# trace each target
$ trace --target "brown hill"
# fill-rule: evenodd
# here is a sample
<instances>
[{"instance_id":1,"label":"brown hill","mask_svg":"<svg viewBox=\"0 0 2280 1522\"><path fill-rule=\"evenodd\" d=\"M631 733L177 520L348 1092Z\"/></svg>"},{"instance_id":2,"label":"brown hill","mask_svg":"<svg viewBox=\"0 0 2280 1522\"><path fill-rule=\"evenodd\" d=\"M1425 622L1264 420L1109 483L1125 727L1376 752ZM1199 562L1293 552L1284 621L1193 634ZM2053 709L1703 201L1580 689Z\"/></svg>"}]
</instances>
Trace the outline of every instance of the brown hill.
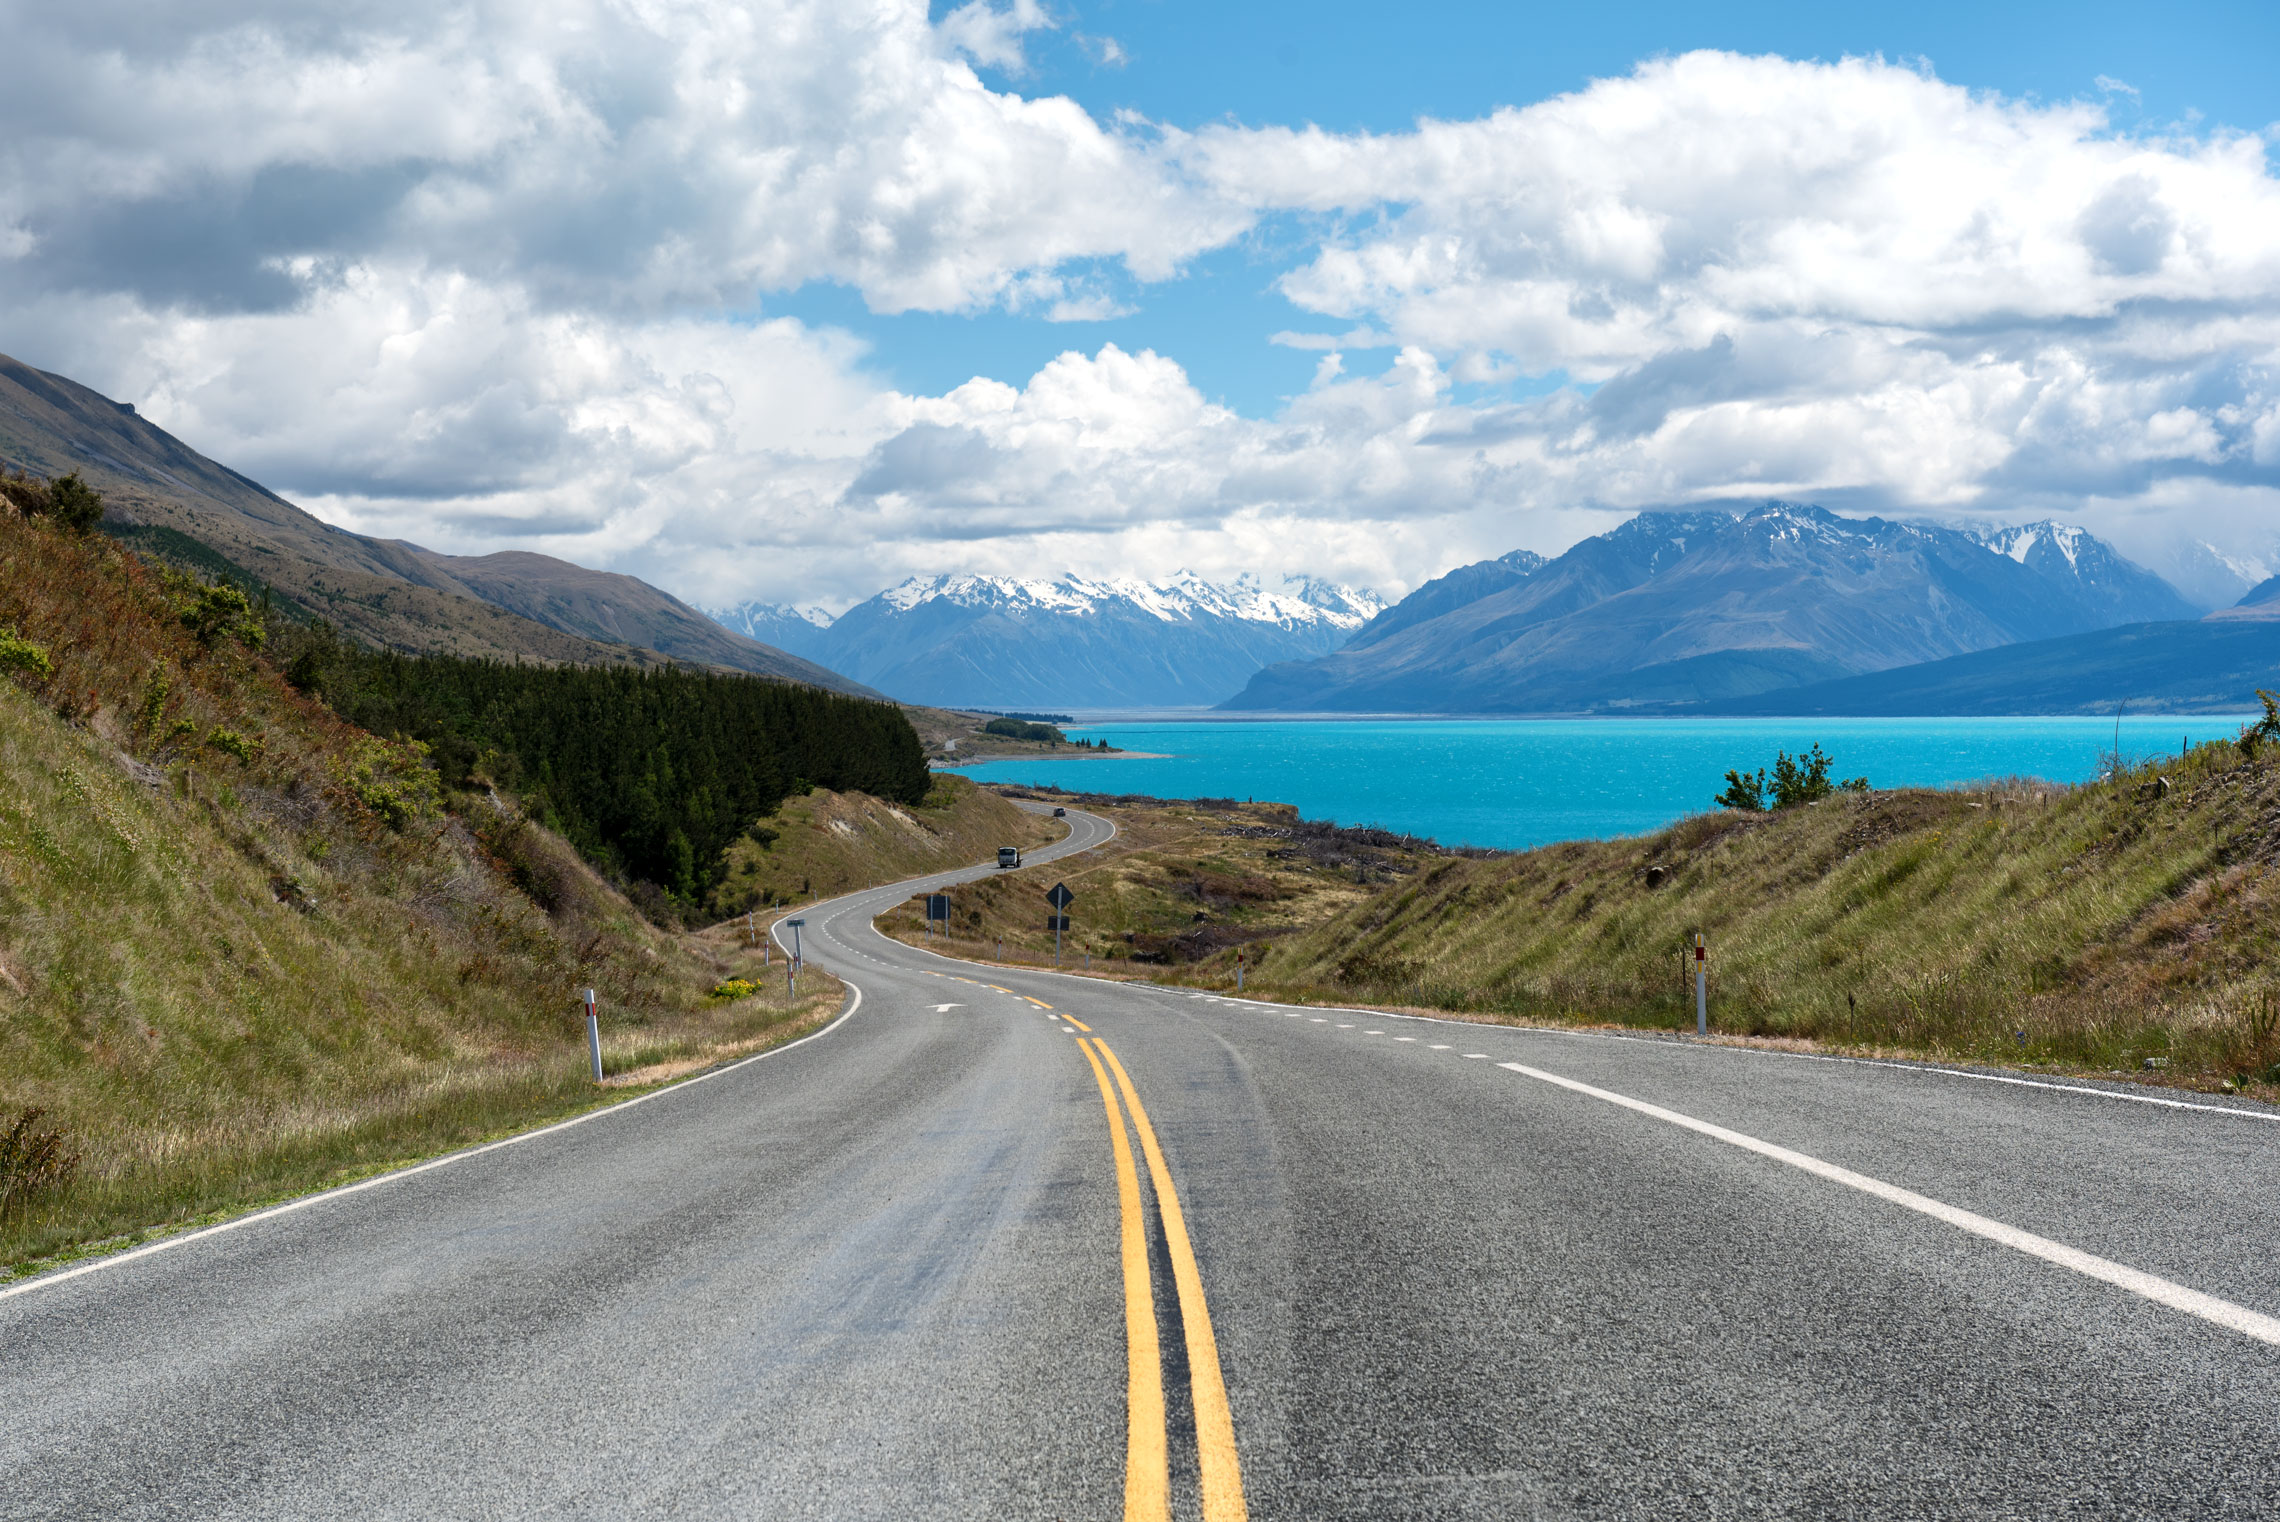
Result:
<instances>
[{"instance_id":1,"label":"brown hill","mask_svg":"<svg viewBox=\"0 0 2280 1522\"><path fill-rule=\"evenodd\" d=\"M120 404L80 384L0 354L0 463L50 478L76 470L105 497L121 536L159 554L186 549L209 572L228 566L338 624L366 642L407 650L595 664L654 664L662 657L787 679L870 697L877 694L823 667L724 629L673 597L631 576L596 571L532 552L454 558L404 542L369 538L327 525L259 484L205 457Z\"/></svg>"}]
</instances>

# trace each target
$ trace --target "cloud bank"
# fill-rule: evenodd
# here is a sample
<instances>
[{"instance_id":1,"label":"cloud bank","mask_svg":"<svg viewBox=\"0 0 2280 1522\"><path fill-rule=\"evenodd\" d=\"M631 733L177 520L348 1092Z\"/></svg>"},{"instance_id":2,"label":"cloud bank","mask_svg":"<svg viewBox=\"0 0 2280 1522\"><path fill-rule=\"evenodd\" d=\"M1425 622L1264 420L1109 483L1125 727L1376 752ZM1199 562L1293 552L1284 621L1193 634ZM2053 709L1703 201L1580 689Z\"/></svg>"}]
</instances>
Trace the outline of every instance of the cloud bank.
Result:
<instances>
[{"instance_id":1,"label":"cloud bank","mask_svg":"<svg viewBox=\"0 0 2280 1522\"><path fill-rule=\"evenodd\" d=\"M1310 571L1398 590L1472 555L1560 546L1639 506L1773 493L1901 514L2076 517L2208 596L2280 563L2280 195L2264 136L2229 130L2115 133L2096 104L2008 102L1888 63L1685 54L1547 101L1391 134L1095 120L1069 99L1022 95L1024 39L1055 23L1033 0L973 0L930 26L923 4L525 3L334 5L319 19L284 3L46 7L6 0L21 85L0 103L0 348L118 394L198 447L348 525L461 550L524 545L637 572L694 598L848 602L910 571ZM860 337L767 315L771 298L814 281L848 286L876 313L1001 311L1047 321L1107 315L1262 227L1293 253L1275 284L1288 307L1230 341L1321 350L1314 386L1266 418L1208 402L1174 353L1101 346L934 396L903 395L871 374Z\"/></svg>"}]
</instances>

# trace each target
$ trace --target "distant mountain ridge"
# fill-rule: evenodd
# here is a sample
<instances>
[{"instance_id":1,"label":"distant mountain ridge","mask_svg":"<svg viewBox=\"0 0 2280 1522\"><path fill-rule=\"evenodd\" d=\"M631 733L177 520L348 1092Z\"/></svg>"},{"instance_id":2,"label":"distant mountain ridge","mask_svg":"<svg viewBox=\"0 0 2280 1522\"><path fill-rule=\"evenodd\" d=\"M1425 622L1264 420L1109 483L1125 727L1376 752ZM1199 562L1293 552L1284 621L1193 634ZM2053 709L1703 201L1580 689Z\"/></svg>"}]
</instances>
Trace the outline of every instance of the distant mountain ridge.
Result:
<instances>
[{"instance_id":1,"label":"distant mountain ridge","mask_svg":"<svg viewBox=\"0 0 2280 1522\"><path fill-rule=\"evenodd\" d=\"M955 706L1092 708L1206 706L1233 693L1264 666L1334 650L1383 609L1372 593L1299 577L1272 591L1248 576L1226 584L1184 571L1164 582L1065 575L1052 579L950 574L911 578L848 610L803 645L806 654L905 701Z\"/></svg>"},{"instance_id":2,"label":"distant mountain ridge","mask_svg":"<svg viewBox=\"0 0 2280 1522\"><path fill-rule=\"evenodd\" d=\"M1648 511L1545 562L1523 555L1463 567L1422 587L1333 654L1266 669L1223 708L1254 711L1507 712L1667 711L2125 623L2191 619L2199 612L2163 581L2080 529L2055 523L1971 530L1838 516L1816 506L1775 501L1743 509Z\"/></svg>"},{"instance_id":3,"label":"distant mountain ridge","mask_svg":"<svg viewBox=\"0 0 2280 1522\"><path fill-rule=\"evenodd\" d=\"M1724 715L1941 716L2148 713L2256 713L2259 689L2280 686L2280 621L2273 618L2228 619L2213 615L2203 620L2132 624L1973 652L1940 660L1711 704L1703 712Z\"/></svg>"},{"instance_id":4,"label":"distant mountain ridge","mask_svg":"<svg viewBox=\"0 0 2280 1522\"><path fill-rule=\"evenodd\" d=\"M700 609L711 619L735 633L806 658L817 659L822 637L832 623L830 615L819 608L802 608L756 600L721 609Z\"/></svg>"},{"instance_id":5,"label":"distant mountain ridge","mask_svg":"<svg viewBox=\"0 0 2280 1522\"><path fill-rule=\"evenodd\" d=\"M628 575L598 571L530 551L455 557L404 542L371 538L328 525L251 479L207 458L121 404L75 382L0 355L0 463L50 478L76 470L104 495L116 521L173 530L369 643L412 650L583 663L653 663L667 658L772 676L864 696L878 696L821 665L727 630L661 590Z\"/></svg>"}]
</instances>

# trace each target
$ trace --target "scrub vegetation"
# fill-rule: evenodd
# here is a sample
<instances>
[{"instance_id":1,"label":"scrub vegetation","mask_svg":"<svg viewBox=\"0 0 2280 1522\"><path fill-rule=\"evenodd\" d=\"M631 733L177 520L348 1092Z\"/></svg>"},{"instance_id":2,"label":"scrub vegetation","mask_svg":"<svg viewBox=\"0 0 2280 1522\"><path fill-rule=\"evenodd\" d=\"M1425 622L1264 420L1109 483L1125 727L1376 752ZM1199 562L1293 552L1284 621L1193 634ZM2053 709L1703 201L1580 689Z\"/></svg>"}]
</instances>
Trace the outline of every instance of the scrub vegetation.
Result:
<instances>
[{"instance_id":1,"label":"scrub vegetation","mask_svg":"<svg viewBox=\"0 0 2280 1522\"><path fill-rule=\"evenodd\" d=\"M1250 992L1297 1002L1361 1002L1486 1018L1692 1029L1692 938L1707 936L1713 1032L2248 1089L2269 1097L2280 1084L2280 748L2257 738L2115 769L2080 788L2016 779L1951 790L1843 791L1783 809L1705 812L1647 836L1510 853L1437 853L1417 842L1387 849L1378 863L1300 888L1291 853L1353 836L1254 807L1067 799L1110 814L1137 836L1120 859L1005 875L959 899L958 937L979 948L1005 934L1009 960L1050 957L1041 893L1059 875L1079 893L1071 947L1096 951L1095 969L1225 989L1242 950ZM1167 934L1163 927L1182 896L1200 912L1197 925ZM892 920L907 939L920 932L915 904Z\"/></svg>"},{"instance_id":2,"label":"scrub vegetation","mask_svg":"<svg viewBox=\"0 0 2280 1522\"><path fill-rule=\"evenodd\" d=\"M56 514L0 516L0 972L0 1263L9 1265L249 1206L594 1105L576 990L597 988L612 1081L646 1083L781 1039L836 1010L842 994L827 976L804 978L797 1004L734 929L677 936L643 915L569 844L501 791L453 788L418 742L368 734L284 680L256 604L148 562ZM711 990L741 977L754 991L721 1000Z\"/></svg>"},{"instance_id":3,"label":"scrub vegetation","mask_svg":"<svg viewBox=\"0 0 2280 1522\"><path fill-rule=\"evenodd\" d=\"M1049 964L1054 943L1045 893L1062 882L1077 896L1062 944L1065 963L1114 974L1157 976L1184 968L1231 969L1236 951L1292 935L1372 898L1374 891L1455 855L1417 838L1301 820L1289 805L1216 799L1167 802L1146 797L1045 793L1006 787L1004 795L1076 805L1114 817L1120 832L1107 846L1071 859L1005 871L953 889L949 944L931 943L956 955ZM925 938L921 901L915 899L879 919L880 929L914 942Z\"/></svg>"}]
</instances>

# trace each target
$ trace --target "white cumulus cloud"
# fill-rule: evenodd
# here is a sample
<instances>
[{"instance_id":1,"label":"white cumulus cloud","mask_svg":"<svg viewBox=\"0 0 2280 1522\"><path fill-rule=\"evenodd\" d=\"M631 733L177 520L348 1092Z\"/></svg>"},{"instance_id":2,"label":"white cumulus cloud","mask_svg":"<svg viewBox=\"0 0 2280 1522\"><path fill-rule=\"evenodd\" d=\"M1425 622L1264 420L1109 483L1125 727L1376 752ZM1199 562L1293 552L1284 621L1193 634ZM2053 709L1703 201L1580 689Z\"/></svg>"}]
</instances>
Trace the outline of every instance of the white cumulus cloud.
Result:
<instances>
[{"instance_id":1,"label":"white cumulus cloud","mask_svg":"<svg viewBox=\"0 0 2280 1522\"><path fill-rule=\"evenodd\" d=\"M1639 506L1774 492L1900 514L2074 516L2217 596L2231 571L2280 561L2280 194L2261 135L2115 130L2098 104L2006 101L1891 63L1683 54L1553 99L1389 133L1096 120L1070 99L1022 95L1027 46L1058 21L1038 0L972 0L932 24L918 1L416 0L310 9L276 0L191 0L170 8L0 0L16 68L0 104L0 347L119 395L209 453L349 525L465 551L519 544L638 572L697 599L847 603L910 571L1317 572L1397 591L1464 559L1522 545L1551 551ZM1028 322L1145 318L1149 288L1267 223L1287 311L1219 341L1321 351L1311 388L1264 418L1207 399L1174 347L1088 343L1028 374L981 376L940 396L903 394L875 376L863 339L767 314L778 293L833 281L880 313L997 311ZM1368 350L1395 356L1380 375L1351 373Z\"/></svg>"}]
</instances>

